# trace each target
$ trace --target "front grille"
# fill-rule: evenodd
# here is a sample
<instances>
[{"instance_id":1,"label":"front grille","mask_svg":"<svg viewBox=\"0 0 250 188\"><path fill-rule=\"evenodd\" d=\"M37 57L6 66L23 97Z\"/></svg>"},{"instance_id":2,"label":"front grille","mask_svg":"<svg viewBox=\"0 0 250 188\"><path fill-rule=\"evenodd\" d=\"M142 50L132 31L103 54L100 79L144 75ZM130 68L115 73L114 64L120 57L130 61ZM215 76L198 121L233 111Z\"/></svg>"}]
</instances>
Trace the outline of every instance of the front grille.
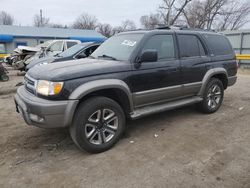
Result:
<instances>
[{"instance_id":1,"label":"front grille","mask_svg":"<svg viewBox=\"0 0 250 188\"><path fill-rule=\"evenodd\" d=\"M33 94L37 93L36 92L36 80L32 78L26 74L24 78L25 82L25 86L26 90Z\"/></svg>"},{"instance_id":2,"label":"front grille","mask_svg":"<svg viewBox=\"0 0 250 188\"><path fill-rule=\"evenodd\" d=\"M34 86L35 85L35 81L30 79L29 77L25 76L25 78L24 78L27 84Z\"/></svg>"}]
</instances>

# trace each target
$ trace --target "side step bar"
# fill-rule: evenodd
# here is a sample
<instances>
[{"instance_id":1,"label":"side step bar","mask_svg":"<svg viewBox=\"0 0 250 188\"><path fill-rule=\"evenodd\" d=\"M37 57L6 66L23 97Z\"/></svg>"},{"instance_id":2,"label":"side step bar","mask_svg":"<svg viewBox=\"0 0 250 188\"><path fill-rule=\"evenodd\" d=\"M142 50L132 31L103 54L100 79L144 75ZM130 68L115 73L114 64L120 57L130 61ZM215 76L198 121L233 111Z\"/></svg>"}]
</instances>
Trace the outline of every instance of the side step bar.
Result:
<instances>
[{"instance_id":1,"label":"side step bar","mask_svg":"<svg viewBox=\"0 0 250 188\"><path fill-rule=\"evenodd\" d=\"M174 109L180 107L188 105L197 103L202 101L203 99L200 97L192 97L190 98L182 99L177 101L173 101L162 104L163 103L154 105L142 107L135 110L131 115L131 119L137 119L148 115L165 111Z\"/></svg>"}]
</instances>

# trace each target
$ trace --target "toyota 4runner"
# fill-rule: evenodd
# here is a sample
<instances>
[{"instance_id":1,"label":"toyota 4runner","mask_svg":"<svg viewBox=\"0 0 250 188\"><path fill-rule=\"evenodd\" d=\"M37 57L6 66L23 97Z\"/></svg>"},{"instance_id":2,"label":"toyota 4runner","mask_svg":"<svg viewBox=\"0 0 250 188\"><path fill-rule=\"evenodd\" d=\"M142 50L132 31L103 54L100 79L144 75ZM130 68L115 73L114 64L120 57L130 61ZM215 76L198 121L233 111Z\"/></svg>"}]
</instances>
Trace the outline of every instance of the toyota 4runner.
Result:
<instances>
[{"instance_id":1,"label":"toyota 4runner","mask_svg":"<svg viewBox=\"0 0 250 188\"><path fill-rule=\"evenodd\" d=\"M212 113L217 111L222 103L225 89L236 82L237 64L234 51L226 37L220 34L212 32L185 30L152 30L150 31L135 31L122 33L110 38L101 45L89 58L59 63L37 66L26 73L24 86L19 87L15 96L16 109L22 116L27 124L45 128L68 127L73 140L78 147L92 153L102 152L112 147L120 138L125 128L126 119L136 119L153 113L160 112L195 103L203 113Z\"/></svg>"}]
</instances>

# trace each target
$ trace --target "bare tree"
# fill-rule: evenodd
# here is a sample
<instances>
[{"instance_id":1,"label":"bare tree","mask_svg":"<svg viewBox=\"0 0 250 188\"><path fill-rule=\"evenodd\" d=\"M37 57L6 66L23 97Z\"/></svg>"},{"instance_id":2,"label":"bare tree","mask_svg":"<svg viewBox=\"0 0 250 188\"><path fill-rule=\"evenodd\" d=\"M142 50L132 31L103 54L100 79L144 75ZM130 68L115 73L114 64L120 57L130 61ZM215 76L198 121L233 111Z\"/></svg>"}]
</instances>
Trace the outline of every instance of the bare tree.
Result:
<instances>
[{"instance_id":1,"label":"bare tree","mask_svg":"<svg viewBox=\"0 0 250 188\"><path fill-rule=\"evenodd\" d=\"M69 26L58 23L51 23L50 22L49 27L54 28L69 28L67 27Z\"/></svg>"},{"instance_id":2,"label":"bare tree","mask_svg":"<svg viewBox=\"0 0 250 188\"><path fill-rule=\"evenodd\" d=\"M236 30L240 28L249 22L250 8L250 4L248 3L239 4L238 2L232 1L231 1L227 7L223 8L222 13L218 22L219 22L217 28L220 30L227 30L225 29L232 30Z\"/></svg>"},{"instance_id":3,"label":"bare tree","mask_svg":"<svg viewBox=\"0 0 250 188\"><path fill-rule=\"evenodd\" d=\"M250 13L250 5L247 3L237 1L229 0L193 0L186 8L183 12L187 22L190 27L197 28L207 29L209 30L214 29L218 30L233 29L238 29L244 25L249 21L248 17Z\"/></svg>"},{"instance_id":4,"label":"bare tree","mask_svg":"<svg viewBox=\"0 0 250 188\"><path fill-rule=\"evenodd\" d=\"M187 23L191 28L204 28L207 21L207 19L205 7L204 3L203 3L199 0L195 0L197 1L194 1L188 6L186 8L183 12Z\"/></svg>"},{"instance_id":5,"label":"bare tree","mask_svg":"<svg viewBox=\"0 0 250 188\"><path fill-rule=\"evenodd\" d=\"M127 20L123 21L121 26L122 30L122 31L126 31L135 30L136 28L136 24L131 20Z\"/></svg>"},{"instance_id":6,"label":"bare tree","mask_svg":"<svg viewBox=\"0 0 250 188\"><path fill-rule=\"evenodd\" d=\"M140 22L144 29L153 29L157 27L158 25L163 24L163 21L160 15L161 14L152 14L148 15L145 15L140 18Z\"/></svg>"},{"instance_id":7,"label":"bare tree","mask_svg":"<svg viewBox=\"0 0 250 188\"><path fill-rule=\"evenodd\" d=\"M89 14L84 13L78 17L73 24L73 26L72 27L76 29L89 29L93 30L93 29L97 28L97 23L98 21L96 17L94 16L89 15Z\"/></svg>"},{"instance_id":8,"label":"bare tree","mask_svg":"<svg viewBox=\"0 0 250 188\"><path fill-rule=\"evenodd\" d=\"M180 17L186 7L192 0L163 0L163 4L159 7L159 11L161 15L164 20L164 23L168 25L174 25L179 17Z\"/></svg>"},{"instance_id":9,"label":"bare tree","mask_svg":"<svg viewBox=\"0 0 250 188\"><path fill-rule=\"evenodd\" d=\"M103 35L107 37L110 37L115 34L114 33L112 26L109 24L103 24L99 23L97 27L97 31Z\"/></svg>"},{"instance_id":10,"label":"bare tree","mask_svg":"<svg viewBox=\"0 0 250 188\"><path fill-rule=\"evenodd\" d=\"M0 25L13 25L14 21L14 19L11 15L4 11L0 11Z\"/></svg>"},{"instance_id":11,"label":"bare tree","mask_svg":"<svg viewBox=\"0 0 250 188\"><path fill-rule=\"evenodd\" d=\"M114 27L113 30L113 35L118 33L127 31L131 31L136 29L136 25L133 21L129 20L125 20L125 22L124 20L120 26L118 26Z\"/></svg>"},{"instance_id":12,"label":"bare tree","mask_svg":"<svg viewBox=\"0 0 250 188\"><path fill-rule=\"evenodd\" d=\"M49 26L49 18L44 17L42 13L42 10L40 10L40 14L36 14L33 19L33 25L36 27L44 27Z\"/></svg>"}]
</instances>

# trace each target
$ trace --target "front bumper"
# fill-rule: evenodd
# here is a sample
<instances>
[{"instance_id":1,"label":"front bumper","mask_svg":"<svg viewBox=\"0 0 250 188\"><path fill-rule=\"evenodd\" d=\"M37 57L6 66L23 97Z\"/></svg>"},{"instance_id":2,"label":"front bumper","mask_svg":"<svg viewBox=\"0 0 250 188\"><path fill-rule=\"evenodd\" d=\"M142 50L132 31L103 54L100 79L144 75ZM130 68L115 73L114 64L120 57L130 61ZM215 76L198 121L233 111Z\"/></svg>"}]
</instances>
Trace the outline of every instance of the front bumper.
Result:
<instances>
[{"instance_id":1,"label":"front bumper","mask_svg":"<svg viewBox=\"0 0 250 188\"><path fill-rule=\"evenodd\" d=\"M55 101L42 99L28 92L24 87L25 86L22 86L18 88L17 93L15 96L15 101L17 112L19 112L25 121L28 125L32 125L43 128L51 128L66 127L70 125L72 121L75 110L79 100L75 100Z\"/></svg>"}]
</instances>

